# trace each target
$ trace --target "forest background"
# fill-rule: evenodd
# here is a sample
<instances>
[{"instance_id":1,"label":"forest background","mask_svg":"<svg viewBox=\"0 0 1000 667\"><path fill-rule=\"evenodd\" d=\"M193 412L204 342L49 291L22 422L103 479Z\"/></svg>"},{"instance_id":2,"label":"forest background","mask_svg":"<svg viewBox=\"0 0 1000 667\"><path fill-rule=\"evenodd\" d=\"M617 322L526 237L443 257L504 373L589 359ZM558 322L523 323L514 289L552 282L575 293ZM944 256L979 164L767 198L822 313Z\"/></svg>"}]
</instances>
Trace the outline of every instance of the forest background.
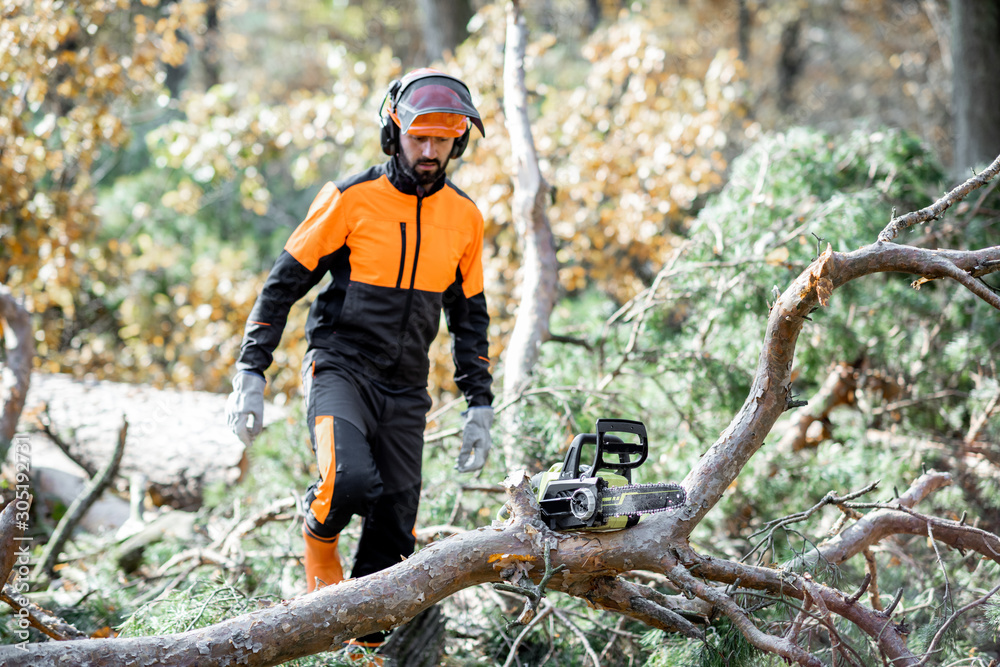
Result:
<instances>
[{"instance_id":1,"label":"forest background","mask_svg":"<svg viewBox=\"0 0 1000 667\"><path fill-rule=\"evenodd\" d=\"M871 242L893 213L922 207L1000 154L995 103L955 44L970 41L980 62L996 62L975 30L996 21L996 6L970 21L962 2L635 2L547 0L524 7L531 35L526 66L532 126L542 174L551 187L546 211L557 246L559 300L529 390L522 392L497 438L516 439L524 463L536 469L558 459L569 439L606 415L644 420L655 452L643 480L679 479L736 412L749 391L770 303L827 244L842 252ZM0 4L0 281L31 314L35 371L226 393L247 316L268 268L321 185L379 160L377 113L389 81L429 61L469 82L488 130L453 168L452 179L477 202L486 219L486 284L491 313L491 352L498 378L517 307L521 250L512 220L513 166L503 107L504 5L488 3L218 0L134 3L105 1ZM888 274L842 289L799 344L794 391L812 402L800 415L790 413L697 534L699 547L732 558L749 557L751 535L770 520L812 506L832 488L845 493L881 478L882 489L906 488L924 468L951 469L958 483L933 497L937 511L972 514L985 530L1000 531L997 314L968 295L931 282L914 291L907 276ZM50 602L88 634L106 628L138 634L193 628L294 590L297 545L287 517L247 538L238 569L205 562L165 591L159 578L183 545L165 538L130 572L85 558L99 538L79 537L67 561L85 572ZM595 644L605 664L683 664L697 647L563 601L579 633L541 627L514 646L497 614L510 612L511 601L483 592L452 603L487 612L454 611L444 645L455 664L483 660L580 663ZM225 524L302 488L314 473L297 408L306 301L294 309L268 377L268 397L290 414L261 437L244 482L207 491L198 521ZM508 469L497 454L474 485L449 475L459 411L445 334L434 345L433 398L421 525L459 530L489 524L503 498L493 490ZM956 557L945 567L934 550L916 538L882 545L877 557L904 566L881 583L913 611L915 645L929 644L959 590L986 592L997 572ZM947 218L910 233L913 246L972 248L995 244L1000 199L991 186ZM940 664L998 658L996 604L950 636ZM767 556L779 563L807 549L808 540L791 534ZM35 524L50 531L59 508ZM719 628L717 642L734 641L732 629ZM979 102L994 114L966 113Z\"/></svg>"}]
</instances>

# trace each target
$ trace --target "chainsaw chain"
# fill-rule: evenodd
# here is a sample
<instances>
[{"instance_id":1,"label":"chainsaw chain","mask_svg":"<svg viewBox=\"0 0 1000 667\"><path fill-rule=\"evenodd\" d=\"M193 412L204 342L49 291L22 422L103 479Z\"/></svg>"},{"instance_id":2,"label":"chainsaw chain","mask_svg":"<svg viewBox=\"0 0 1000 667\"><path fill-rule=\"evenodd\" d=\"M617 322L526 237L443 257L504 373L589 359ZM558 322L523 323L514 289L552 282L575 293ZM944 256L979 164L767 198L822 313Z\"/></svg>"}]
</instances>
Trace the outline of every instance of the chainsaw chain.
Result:
<instances>
[{"instance_id":1,"label":"chainsaw chain","mask_svg":"<svg viewBox=\"0 0 1000 667\"><path fill-rule=\"evenodd\" d=\"M680 484L672 483L650 483L646 484L630 485L615 487L609 487L601 492L600 504L603 508L604 498L608 496L614 497L629 492L655 489L665 494L672 492L681 491L681 497L679 502L673 501L665 507L626 511L628 509L604 514L608 517L621 516L630 516L657 513L674 509L683 506L686 501L686 491Z\"/></svg>"}]
</instances>

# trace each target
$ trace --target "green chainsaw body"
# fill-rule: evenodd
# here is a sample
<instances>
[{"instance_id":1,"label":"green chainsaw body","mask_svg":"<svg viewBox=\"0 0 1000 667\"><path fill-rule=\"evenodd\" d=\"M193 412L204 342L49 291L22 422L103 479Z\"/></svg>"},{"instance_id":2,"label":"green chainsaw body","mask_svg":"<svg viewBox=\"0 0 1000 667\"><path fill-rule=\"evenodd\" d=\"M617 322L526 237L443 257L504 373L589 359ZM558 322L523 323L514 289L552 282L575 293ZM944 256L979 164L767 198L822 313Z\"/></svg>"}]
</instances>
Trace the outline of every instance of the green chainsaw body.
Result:
<instances>
[{"instance_id":1,"label":"green chainsaw body","mask_svg":"<svg viewBox=\"0 0 1000 667\"><path fill-rule=\"evenodd\" d=\"M648 458L648 441L644 424L637 421L618 419L598 419L595 433L579 434L572 442L564 460L533 478L543 520L554 530L568 530L607 531L623 529L637 524L644 514L664 511L684 504L686 495L682 486L670 483L632 485L630 473ZM595 445L594 457L589 466L580 464L582 452L585 445ZM613 433L627 433L636 437L639 442L628 442Z\"/></svg>"}]
</instances>

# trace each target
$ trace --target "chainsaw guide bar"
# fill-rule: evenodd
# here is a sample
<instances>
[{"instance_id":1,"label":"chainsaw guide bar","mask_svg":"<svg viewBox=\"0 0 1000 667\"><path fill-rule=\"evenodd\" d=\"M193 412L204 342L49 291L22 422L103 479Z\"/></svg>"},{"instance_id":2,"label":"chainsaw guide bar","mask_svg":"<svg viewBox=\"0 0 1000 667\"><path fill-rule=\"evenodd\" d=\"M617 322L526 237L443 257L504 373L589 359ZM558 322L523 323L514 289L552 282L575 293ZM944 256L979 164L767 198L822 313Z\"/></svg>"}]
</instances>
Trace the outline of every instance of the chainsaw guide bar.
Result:
<instances>
[{"instance_id":1,"label":"chainsaw guide bar","mask_svg":"<svg viewBox=\"0 0 1000 667\"><path fill-rule=\"evenodd\" d=\"M671 483L650 483L652 484L630 485L615 487L609 487L601 493L602 513L606 516L623 516L661 512L683 506L686 500L686 494L683 488L679 484Z\"/></svg>"}]
</instances>

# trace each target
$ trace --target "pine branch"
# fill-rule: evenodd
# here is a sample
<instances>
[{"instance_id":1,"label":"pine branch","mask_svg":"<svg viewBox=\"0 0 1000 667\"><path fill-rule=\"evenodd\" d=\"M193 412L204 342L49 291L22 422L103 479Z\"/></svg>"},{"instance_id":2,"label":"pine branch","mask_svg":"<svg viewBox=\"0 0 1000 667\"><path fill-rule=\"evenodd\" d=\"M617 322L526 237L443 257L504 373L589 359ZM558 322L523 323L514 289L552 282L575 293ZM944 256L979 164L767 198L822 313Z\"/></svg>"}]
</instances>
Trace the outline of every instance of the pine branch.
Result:
<instances>
[{"instance_id":1,"label":"pine branch","mask_svg":"<svg viewBox=\"0 0 1000 667\"><path fill-rule=\"evenodd\" d=\"M973 191L984 186L1000 172L1000 156L998 156L988 168L980 174L976 175L950 191L946 195L929 206L902 216L894 217L878 236L878 243L890 242L902 231L914 225L940 218L946 210L966 197Z\"/></svg>"},{"instance_id":2,"label":"pine branch","mask_svg":"<svg viewBox=\"0 0 1000 667\"><path fill-rule=\"evenodd\" d=\"M816 657L784 638L768 634L759 629L736 602L717 588L705 584L691 575L683 565L678 564L667 572L667 576L679 587L711 603L723 612L740 632L758 649L774 654L805 667L823 667L822 662Z\"/></svg>"}]
</instances>

